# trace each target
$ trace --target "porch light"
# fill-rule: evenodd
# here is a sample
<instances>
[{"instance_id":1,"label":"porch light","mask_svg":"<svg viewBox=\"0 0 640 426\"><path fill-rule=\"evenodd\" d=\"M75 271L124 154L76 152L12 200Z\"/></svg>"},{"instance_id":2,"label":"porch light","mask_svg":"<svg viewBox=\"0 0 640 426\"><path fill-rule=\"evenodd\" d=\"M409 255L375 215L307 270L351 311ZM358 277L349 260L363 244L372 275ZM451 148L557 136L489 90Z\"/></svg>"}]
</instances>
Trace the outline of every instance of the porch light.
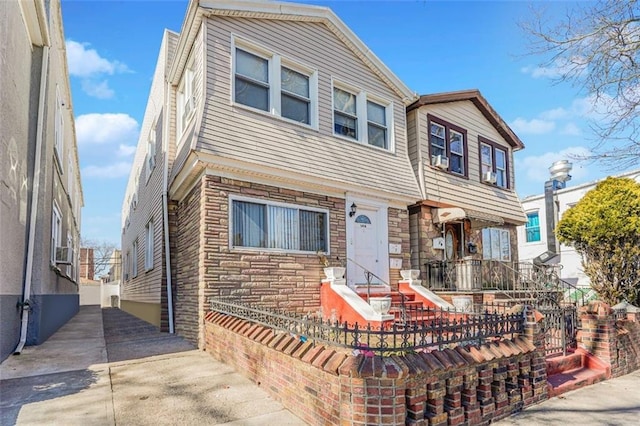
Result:
<instances>
[{"instance_id":1,"label":"porch light","mask_svg":"<svg viewBox=\"0 0 640 426\"><path fill-rule=\"evenodd\" d=\"M352 203L352 205L350 207L349 217L353 217L356 213L357 209L357 205L354 203Z\"/></svg>"}]
</instances>

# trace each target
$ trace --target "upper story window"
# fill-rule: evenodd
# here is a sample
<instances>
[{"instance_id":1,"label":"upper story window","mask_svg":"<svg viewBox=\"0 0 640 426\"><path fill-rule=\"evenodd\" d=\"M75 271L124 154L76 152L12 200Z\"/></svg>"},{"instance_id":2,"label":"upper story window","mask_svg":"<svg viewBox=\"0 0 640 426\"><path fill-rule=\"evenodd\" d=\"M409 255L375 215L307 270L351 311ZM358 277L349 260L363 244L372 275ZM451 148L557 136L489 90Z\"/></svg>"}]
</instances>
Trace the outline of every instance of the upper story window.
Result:
<instances>
[{"instance_id":1,"label":"upper story window","mask_svg":"<svg viewBox=\"0 0 640 426\"><path fill-rule=\"evenodd\" d=\"M536 210L536 212L531 212L527 213L527 222L525 227L526 235L526 242L537 242L541 240L540 233L540 229L539 214Z\"/></svg>"},{"instance_id":2,"label":"upper story window","mask_svg":"<svg viewBox=\"0 0 640 426\"><path fill-rule=\"evenodd\" d=\"M508 176L509 170L508 157L508 153L506 149L482 137L479 137L480 145L481 171L481 181L487 183L491 183L503 188L510 188Z\"/></svg>"},{"instance_id":3,"label":"upper story window","mask_svg":"<svg viewBox=\"0 0 640 426\"><path fill-rule=\"evenodd\" d=\"M64 126L63 107L63 103L58 86L56 86L56 101L54 117L54 151L55 157L62 172L63 166L62 162L63 157L64 135Z\"/></svg>"},{"instance_id":4,"label":"upper story window","mask_svg":"<svg viewBox=\"0 0 640 426\"><path fill-rule=\"evenodd\" d=\"M429 150L431 157L431 165L461 176L468 177L468 159L466 137L466 130L438 118L428 115L429 137Z\"/></svg>"},{"instance_id":5,"label":"upper story window","mask_svg":"<svg viewBox=\"0 0 640 426\"><path fill-rule=\"evenodd\" d=\"M131 277L134 278L138 275L138 242L137 238L136 238L133 243L132 248L131 271Z\"/></svg>"},{"instance_id":6,"label":"upper story window","mask_svg":"<svg viewBox=\"0 0 640 426\"><path fill-rule=\"evenodd\" d=\"M370 96L365 92L341 86L333 86L333 102L334 134L380 148L388 150L392 149L391 129L389 123L392 123L392 104Z\"/></svg>"},{"instance_id":7,"label":"upper story window","mask_svg":"<svg viewBox=\"0 0 640 426\"><path fill-rule=\"evenodd\" d=\"M155 167L156 161L156 125L155 120L150 130L147 143L146 173L146 180L148 181L150 177L151 173Z\"/></svg>"},{"instance_id":8,"label":"upper story window","mask_svg":"<svg viewBox=\"0 0 640 426\"><path fill-rule=\"evenodd\" d=\"M145 239L145 270L150 270L153 268L154 260L154 223L152 218L147 224L145 232L146 232Z\"/></svg>"},{"instance_id":9,"label":"upper story window","mask_svg":"<svg viewBox=\"0 0 640 426\"><path fill-rule=\"evenodd\" d=\"M180 83L178 87L177 102L177 125L178 135L181 135L186 129L190 121L195 114L195 91L194 60L192 56L188 61L186 66Z\"/></svg>"},{"instance_id":10,"label":"upper story window","mask_svg":"<svg viewBox=\"0 0 640 426\"><path fill-rule=\"evenodd\" d=\"M317 128L317 72L307 67L300 65L267 50L234 38L233 70L233 98L235 103L261 111L288 120Z\"/></svg>"},{"instance_id":11,"label":"upper story window","mask_svg":"<svg viewBox=\"0 0 640 426\"><path fill-rule=\"evenodd\" d=\"M51 247L50 260L53 265L57 264L56 263L56 251L58 247L61 247L62 243L62 216L59 209L54 202L52 210L51 241Z\"/></svg>"},{"instance_id":12,"label":"upper story window","mask_svg":"<svg viewBox=\"0 0 640 426\"><path fill-rule=\"evenodd\" d=\"M328 251L328 214L327 210L322 210L286 204L263 201L239 199L233 199L231 203L232 215L231 233L232 237L231 246L236 247L272 249L313 253L320 251L324 252Z\"/></svg>"}]
</instances>

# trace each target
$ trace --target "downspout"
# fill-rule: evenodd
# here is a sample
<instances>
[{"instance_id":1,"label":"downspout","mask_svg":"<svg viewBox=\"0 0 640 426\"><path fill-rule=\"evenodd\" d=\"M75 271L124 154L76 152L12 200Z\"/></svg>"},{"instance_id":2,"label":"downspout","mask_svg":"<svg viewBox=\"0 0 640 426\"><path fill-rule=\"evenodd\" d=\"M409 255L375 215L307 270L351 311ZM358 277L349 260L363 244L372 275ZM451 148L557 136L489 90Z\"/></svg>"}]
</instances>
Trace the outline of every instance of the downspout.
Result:
<instances>
[{"instance_id":1,"label":"downspout","mask_svg":"<svg viewBox=\"0 0 640 426\"><path fill-rule=\"evenodd\" d=\"M165 132L163 132L165 136L163 142L165 155L164 156L163 183L162 197L163 209L163 220L164 236L165 252L166 274L166 286L168 309L169 333L174 334L173 302L171 260L168 215L168 174L169 152L169 136L168 129L170 128L169 119L165 119Z\"/></svg>"},{"instance_id":2,"label":"downspout","mask_svg":"<svg viewBox=\"0 0 640 426\"><path fill-rule=\"evenodd\" d=\"M47 83L49 52L49 46L43 46L41 74L36 135L36 149L35 153L33 183L31 202L31 208L29 222L29 233L27 249L25 277L23 287L23 299L21 304L22 316L20 338L19 342L14 351L14 355L20 354L26 342L30 307L30 301L34 252L36 224L38 209L38 202L40 175L40 165L42 152L45 102Z\"/></svg>"}]
</instances>

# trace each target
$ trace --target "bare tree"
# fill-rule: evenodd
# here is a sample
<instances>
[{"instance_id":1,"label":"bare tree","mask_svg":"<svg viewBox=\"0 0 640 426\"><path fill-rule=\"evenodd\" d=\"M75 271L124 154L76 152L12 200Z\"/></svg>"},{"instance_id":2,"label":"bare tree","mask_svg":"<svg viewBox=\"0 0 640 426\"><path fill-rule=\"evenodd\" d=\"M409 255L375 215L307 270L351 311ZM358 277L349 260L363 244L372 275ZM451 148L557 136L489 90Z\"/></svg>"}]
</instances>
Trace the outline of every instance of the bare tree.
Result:
<instances>
[{"instance_id":1,"label":"bare tree","mask_svg":"<svg viewBox=\"0 0 640 426\"><path fill-rule=\"evenodd\" d=\"M96 279L108 273L111 265L111 258L114 251L117 247L116 245L105 240L98 240L84 239L81 240L81 248L89 248L93 249L94 275Z\"/></svg>"},{"instance_id":2,"label":"bare tree","mask_svg":"<svg viewBox=\"0 0 640 426\"><path fill-rule=\"evenodd\" d=\"M554 75L556 82L568 82L588 96L594 106L595 117L590 123L595 135L595 142L590 156L580 158L600 161L616 169L626 168L640 163L640 13L637 0L602 0L595 2L580 2L572 8L567 9L566 14L559 19L554 15L552 25L546 12L537 6L529 20L520 24L529 38L530 54L543 55L546 59L541 66L552 67L558 73Z\"/></svg>"}]
</instances>

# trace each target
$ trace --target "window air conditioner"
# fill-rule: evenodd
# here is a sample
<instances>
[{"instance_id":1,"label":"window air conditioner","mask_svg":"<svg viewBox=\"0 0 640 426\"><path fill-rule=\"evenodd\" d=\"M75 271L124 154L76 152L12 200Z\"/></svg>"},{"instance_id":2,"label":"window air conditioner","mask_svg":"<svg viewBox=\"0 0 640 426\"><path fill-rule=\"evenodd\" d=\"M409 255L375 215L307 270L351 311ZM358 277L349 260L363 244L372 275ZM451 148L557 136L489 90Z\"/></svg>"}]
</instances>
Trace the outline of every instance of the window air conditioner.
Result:
<instances>
[{"instance_id":1,"label":"window air conditioner","mask_svg":"<svg viewBox=\"0 0 640 426\"><path fill-rule=\"evenodd\" d=\"M73 263L74 253L72 247L56 247L56 253L55 260L56 264L61 264L70 265Z\"/></svg>"},{"instance_id":2,"label":"window air conditioner","mask_svg":"<svg viewBox=\"0 0 640 426\"><path fill-rule=\"evenodd\" d=\"M483 173L483 181L487 183L495 184L497 180L496 173L490 171Z\"/></svg>"},{"instance_id":3,"label":"window air conditioner","mask_svg":"<svg viewBox=\"0 0 640 426\"><path fill-rule=\"evenodd\" d=\"M447 157L440 155L436 155L438 156L432 156L432 165L441 169L448 169L449 167L449 161Z\"/></svg>"}]
</instances>

